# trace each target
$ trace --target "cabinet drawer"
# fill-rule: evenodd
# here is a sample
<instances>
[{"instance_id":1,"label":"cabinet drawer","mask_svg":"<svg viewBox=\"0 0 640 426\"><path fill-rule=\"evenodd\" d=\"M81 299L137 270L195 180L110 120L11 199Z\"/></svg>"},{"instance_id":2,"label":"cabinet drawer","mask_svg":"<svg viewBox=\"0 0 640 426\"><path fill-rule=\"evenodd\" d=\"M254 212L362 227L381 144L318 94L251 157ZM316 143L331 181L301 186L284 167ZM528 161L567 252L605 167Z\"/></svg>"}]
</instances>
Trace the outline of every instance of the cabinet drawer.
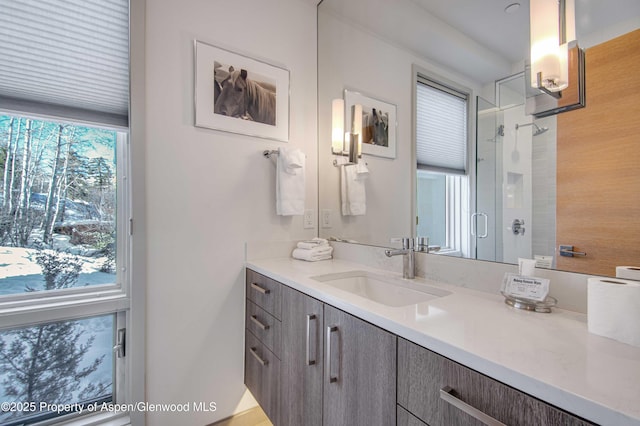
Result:
<instances>
[{"instance_id":1,"label":"cabinet drawer","mask_svg":"<svg viewBox=\"0 0 640 426\"><path fill-rule=\"evenodd\" d=\"M451 388L451 395L476 410L475 415L482 417L482 413L508 425L536 426L543 425L589 425L592 424L506 385L403 339L399 339L398 352L398 404L431 426L474 425L484 424L452 403L441 398L441 390L447 387Z\"/></svg>"},{"instance_id":2,"label":"cabinet drawer","mask_svg":"<svg viewBox=\"0 0 640 426\"><path fill-rule=\"evenodd\" d=\"M397 421L396 426L428 426L427 424L421 421L416 417L407 411L399 405L397 407Z\"/></svg>"},{"instance_id":3,"label":"cabinet drawer","mask_svg":"<svg viewBox=\"0 0 640 426\"><path fill-rule=\"evenodd\" d=\"M281 284L278 282L247 268L246 273L246 297L260 307L278 319L281 319Z\"/></svg>"},{"instance_id":4,"label":"cabinet drawer","mask_svg":"<svg viewBox=\"0 0 640 426\"><path fill-rule=\"evenodd\" d=\"M260 405L273 424L279 424L279 402L280 386L279 382L280 372L280 360L260 342L251 332L247 331L245 334L246 339L245 344L245 384Z\"/></svg>"},{"instance_id":5,"label":"cabinet drawer","mask_svg":"<svg viewBox=\"0 0 640 426\"><path fill-rule=\"evenodd\" d=\"M245 320L246 328L256 337L272 352L280 359L281 337L281 322L249 300L246 300L246 316Z\"/></svg>"}]
</instances>

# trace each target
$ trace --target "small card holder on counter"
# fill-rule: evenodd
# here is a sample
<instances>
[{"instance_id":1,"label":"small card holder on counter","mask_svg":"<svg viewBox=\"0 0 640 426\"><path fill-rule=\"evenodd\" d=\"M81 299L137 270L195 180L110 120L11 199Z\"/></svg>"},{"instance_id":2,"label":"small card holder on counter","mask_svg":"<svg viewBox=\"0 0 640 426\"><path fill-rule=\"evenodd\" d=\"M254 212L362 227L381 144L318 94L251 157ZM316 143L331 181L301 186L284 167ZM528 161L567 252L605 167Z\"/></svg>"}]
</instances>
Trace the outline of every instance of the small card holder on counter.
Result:
<instances>
[{"instance_id":1,"label":"small card holder on counter","mask_svg":"<svg viewBox=\"0 0 640 426\"><path fill-rule=\"evenodd\" d=\"M550 283L548 279L525 276L510 273L506 273L504 276L501 290L501 294L505 297L505 303L515 308L544 313L550 313L552 307L557 304L557 300L548 295Z\"/></svg>"}]
</instances>

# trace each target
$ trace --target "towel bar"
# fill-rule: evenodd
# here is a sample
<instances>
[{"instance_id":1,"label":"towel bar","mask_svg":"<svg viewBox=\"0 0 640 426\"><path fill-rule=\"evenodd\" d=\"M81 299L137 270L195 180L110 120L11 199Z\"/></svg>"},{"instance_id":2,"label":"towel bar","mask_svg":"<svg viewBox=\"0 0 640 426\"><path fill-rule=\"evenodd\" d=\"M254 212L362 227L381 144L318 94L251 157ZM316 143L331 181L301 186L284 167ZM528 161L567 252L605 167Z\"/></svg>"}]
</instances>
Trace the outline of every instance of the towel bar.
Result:
<instances>
[{"instance_id":1,"label":"towel bar","mask_svg":"<svg viewBox=\"0 0 640 426\"><path fill-rule=\"evenodd\" d=\"M265 158L271 158L272 155L278 155L280 151L276 150L264 150L263 153L262 153ZM307 157L305 153L305 158Z\"/></svg>"}]
</instances>

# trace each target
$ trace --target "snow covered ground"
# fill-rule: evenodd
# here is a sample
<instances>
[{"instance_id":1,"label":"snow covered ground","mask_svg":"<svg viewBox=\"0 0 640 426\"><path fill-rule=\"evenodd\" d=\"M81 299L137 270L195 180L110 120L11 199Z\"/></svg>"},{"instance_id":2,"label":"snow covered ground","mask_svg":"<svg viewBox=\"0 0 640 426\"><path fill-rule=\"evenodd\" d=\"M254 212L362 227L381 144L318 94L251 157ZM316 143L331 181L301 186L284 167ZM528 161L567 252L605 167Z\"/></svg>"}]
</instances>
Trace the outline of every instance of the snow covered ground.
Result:
<instances>
[{"instance_id":1,"label":"snow covered ground","mask_svg":"<svg viewBox=\"0 0 640 426\"><path fill-rule=\"evenodd\" d=\"M36 289L41 289L44 285L44 281L41 268L36 261L36 256L37 250L28 248L8 247L0 247L0 295L15 294L25 293L27 286ZM114 274L102 272L99 269L106 259L105 257L93 257L79 256L83 264L82 269L77 281L74 286L78 287L82 286L114 283L116 278Z\"/></svg>"}]
</instances>

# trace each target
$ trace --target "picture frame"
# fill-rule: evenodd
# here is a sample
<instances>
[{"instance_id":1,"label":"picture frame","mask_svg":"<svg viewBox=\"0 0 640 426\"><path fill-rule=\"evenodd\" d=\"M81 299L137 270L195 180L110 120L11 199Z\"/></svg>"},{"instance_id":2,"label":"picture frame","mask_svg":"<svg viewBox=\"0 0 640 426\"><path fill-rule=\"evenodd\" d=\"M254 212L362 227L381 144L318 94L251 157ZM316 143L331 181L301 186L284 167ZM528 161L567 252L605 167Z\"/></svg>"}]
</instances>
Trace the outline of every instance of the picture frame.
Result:
<instances>
[{"instance_id":1,"label":"picture frame","mask_svg":"<svg viewBox=\"0 0 640 426\"><path fill-rule=\"evenodd\" d=\"M397 127L396 112L396 105L373 98L354 90L344 89L345 113L345 123L352 123L352 106L358 104L362 105L362 111L363 117L362 126L363 130L361 138L362 139L361 152L365 154L394 159L396 158L396 131Z\"/></svg>"},{"instance_id":2,"label":"picture frame","mask_svg":"<svg viewBox=\"0 0 640 426\"><path fill-rule=\"evenodd\" d=\"M233 133L286 142L289 140L289 87L290 73L287 69L194 39L194 84L195 126Z\"/></svg>"}]
</instances>

